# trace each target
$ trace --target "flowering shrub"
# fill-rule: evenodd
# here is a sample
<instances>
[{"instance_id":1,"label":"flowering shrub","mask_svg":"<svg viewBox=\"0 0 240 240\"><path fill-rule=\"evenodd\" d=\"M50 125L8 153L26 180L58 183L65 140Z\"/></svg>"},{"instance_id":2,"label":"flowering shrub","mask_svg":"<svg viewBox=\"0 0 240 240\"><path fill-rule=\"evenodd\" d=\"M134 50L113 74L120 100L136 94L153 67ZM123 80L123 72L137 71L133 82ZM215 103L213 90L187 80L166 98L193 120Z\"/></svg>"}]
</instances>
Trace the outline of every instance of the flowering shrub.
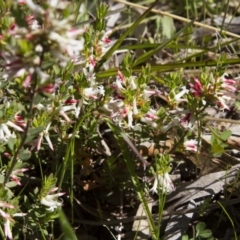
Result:
<instances>
[{"instance_id":1,"label":"flowering shrub","mask_svg":"<svg viewBox=\"0 0 240 240\"><path fill-rule=\"evenodd\" d=\"M51 0L47 1L9 1L1 2L3 16L1 20L1 40L0 123L0 149L1 153L0 192L0 213L3 230L0 234L9 239L16 239L13 234L20 239L25 235L25 239L38 238L42 234L48 237L51 223L58 215L57 210L67 204L73 204L73 193L76 186L74 175L79 164L83 176L89 176L93 171L94 165L93 160L96 155L114 156L103 151L100 143L102 139L98 131L104 122L114 124L124 131L138 143L146 136L159 142L158 135L165 139L174 128L180 130L182 141L176 145L176 150L198 152L201 140L195 136L195 128L205 115L204 110L209 106L217 104L221 110L229 110L228 102L231 98L226 94L236 91L236 82L225 75L217 76L217 73L203 74L198 78L190 79L179 78L179 74L173 74L162 83L154 74L150 65L146 65L138 73L133 70L134 57L127 51L123 61L113 75L104 79L98 78L98 73L111 68L107 58L102 66L100 62L115 43L111 38L112 31L106 31L105 20L108 8L102 4L98 8L95 24L77 27L74 14L74 5L64 1ZM159 166L158 159L150 172L156 176L151 192L158 193L158 188L165 194L172 192L175 188L169 175L171 168L169 168L170 157L166 154L164 164ZM114 172L117 168L117 163L109 164L109 169ZM154 99L165 104L153 103ZM162 84L167 90L159 89ZM111 178L103 171L105 178ZM149 192L151 187L146 186ZM14 219L21 216L20 220Z\"/></svg>"}]
</instances>

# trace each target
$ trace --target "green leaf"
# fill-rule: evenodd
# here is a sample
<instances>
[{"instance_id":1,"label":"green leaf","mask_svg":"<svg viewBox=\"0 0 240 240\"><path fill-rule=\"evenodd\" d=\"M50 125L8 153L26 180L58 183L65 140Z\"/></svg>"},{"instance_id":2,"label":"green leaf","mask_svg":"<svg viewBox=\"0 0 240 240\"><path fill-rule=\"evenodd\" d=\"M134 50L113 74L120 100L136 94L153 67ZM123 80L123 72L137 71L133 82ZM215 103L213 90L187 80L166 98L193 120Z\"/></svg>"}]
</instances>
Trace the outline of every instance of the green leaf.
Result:
<instances>
[{"instance_id":1,"label":"green leaf","mask_svg":"<svg viewBox=\"0 0 240 240\"><path fill-rule=\"evenodd\" d=\"M15 143L16 145L16 139L14 138L9 138L7 143L10 150L13 151L14 149Z\"/></svg>"},{"instance_id":2,"label":"green leaf","mask_svg":"<svg viewBox=\"0 0 240 240\"><path fill-rule=\"evenodd\" d=\"M225 131L219 136L225 141L232 135L232 132L229 130Z\"/></svg>"},{"instance_id":3,"label":"green leaf","mask_svg":"<svg viewBox=\"0 0 240 240\"><path fill-rule=\"evenodd\" d=\"M171 38L173 35L175 31L175 28L174 23L172 18L167 16L163 16L161 19L162 30L162 34L168 38Z\"/></svg>"},{"instance_id":4,"label":"green leaf","mask_svg":"<svg viewBox=\"0 0 240 240\"><path fill-rule=\"evenodd\" d=\"M0 153L6 152L5 151L6 149L4 145L0 145Z\"/></svg>"},{"instance_id":5,"label":"green leaf","mask_svg":"<svg viewBox=\"0 0 240 240\"><path fill-rule=\"evenodd\" d=\"M77 239L77 238L73 231L71 226L67 218L61 209L60 211L59 209L59 221L64 235L64 239L78 240Z\"/></svg>"},{"instance_id":6,"label":"green leaf","mask_svg":"<svg viewBox=\"0 0 240 240\"><path fill-rule=\"evenodd\" d=\"M4 179L5 177L4 176L0 174L0 184L3 184L4 183Z\"/></svg>"},{"instance_id":7,"label":"green leaf","mask_svg":"<svg viewBox=\"0 0 240 240\"><path fill-rule=\"evenodd\" d=\"M181 240L189 240L189 239L188 235L183 235Z\"/></svg>"},{"instance_id":8,"label":"green leaf","mask_svg":"<svg viewBox=\"0 0 240 240\"><path fill-rule=\"evenodd\" d=\"M212 146L212 152L213 150L214 157L220 157L221 155L224 151L224 147L223 147L217 143L214 143Z\"/></svg>"},{"instance_id":9,"label":"green leaf","mask_svg":"<svg viewBox=\"0 0 240 240\"><path fill-rule=\"evenodd\" d=\"M45 129L44 126L39 126L41 127L33 128L29 129L27 138L25 142L26 143L30 142L31 141L40 133Z\"/></svg>"},{"instance_id":10,"label":"green leaf","mask_svg":"<svg viewBox=\"0 0 240 240\"><path fill-rule=\"evenodd\" d=\"M205 230L204 230L198 235L203 238L208 238L212 236L212 234L211 230L207 229Z\"/></svg>"},{"instance_id":11,"label":"green leaf","mask_svg":"<svg viewBox=\"0 0 240 240\"><path fill-rule=\"evenodd\" d=\"M40 133L45 129L44 126L39 126L41 127L33 128L29 129L28 134L31 135L36 135Z\"/></svg>"},{"instance_id":12,"label":"green leaf","mask_svg":"<svg viewBox=\"0 0 240 240\"><path fill-rule=\"evenodd\" d=\"M205 60L203 61L199 61L195 62L191 61L190 62L172 63L165 64L161 65L162 64L155 65L151 65L151 73L152 73L156 72L161 73L169 71L175 71L182 68L193 68L202 67L219 66L219 62L216 60ZM107 78L105 77L115 76L117 72L117 68L113 68L108 70L105 70L96 74L98 79ZM233 58L231 59L226 59L226 61L221 63L221 66L228 66L238 64L240 63L240 59L239 58L235 59ZM142 67L133 67L132 70L134 72L140 72L142 71Z\"/></svg>"},{"instance_id":13,"label":"green leaf","mask_svg":"<svg viewBox=\"0 0 240 240\"><path fill-rule=\"evenodd\" d=\"M31 156L31 152L28 150L24 150L20 152L19 157L22 161L28 160Z\"/></svg>"},{"instance_id":14,"label":"green leaf","mask_svg":"<svg viewBox=\"0 0 240 240\"><path fill-rule=\"evenodd\" d=\"M98 63L96 70L96 72L98 72L100 68L106 60L108 60L116 50L118 50L121 44L130 33L138 26L140 22L146 18L146 17L151 11L157 3L159 1L154 1L156 2L152 4L152 6L147 9L132 25L128 28L126 32L124 32L121 36L107 52L103 57Z\"/></svg>"},{"instance_id":15,"label":"green leaf","mask_svg":"<svg viewBox=\"0 0 240 240\"><path fill-rule=\"evenodd\" d=\"M18 186L16 185L18 184L14 181L10 181L6 183L6 187L11 188Z\"/></svg>"},{"instance_id":16,"label":"green leaf","mask_svg":"<svg viewBox=\"0 0 240 240\"><path fill-rule=\"evenodd\" d=\"M206 224L203 222L199 222L196 226L196 230L199 232L201 232L206 228Z\"/></svg>"}]
</instances>

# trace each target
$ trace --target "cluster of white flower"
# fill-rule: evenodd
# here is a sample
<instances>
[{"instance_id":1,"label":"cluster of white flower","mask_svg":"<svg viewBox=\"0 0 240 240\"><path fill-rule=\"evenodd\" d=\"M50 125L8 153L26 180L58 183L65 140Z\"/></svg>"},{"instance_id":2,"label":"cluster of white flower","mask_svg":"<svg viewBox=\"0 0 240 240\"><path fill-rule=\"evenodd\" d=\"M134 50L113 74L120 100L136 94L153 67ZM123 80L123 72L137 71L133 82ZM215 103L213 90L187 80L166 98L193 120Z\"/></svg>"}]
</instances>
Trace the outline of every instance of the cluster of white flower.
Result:
<instances>
[{"instance_id":1,"label":"cluster of white flower","mask_svg":"<svg viewBox=\"0 0 240 240\"><path fill-rule=\"evenodd\" d=\"M110 112L110 116L112 120L120 126L124 127L123 120L127 117L127 128L133 128L133 122L134 116L138 116L139 112L139 103L143 104L149 101L151 96L163 94L155 88L151 89L151 88L147 86L143 87L137 85L137 77L133 76L127 77L126 78L120 70L118 70L118 75L115 81L111 86L114 90L114 97L110 97L109 101L104 105L104 109ZM149 109L147 113L141 118L142 122L146 123L153 127L157 126L154 121L158 119L157 111L153 109Z\"/></svg>"},{"instance_id":2,"label":"cluster of white flower","mask_svg":"<svg viewBox=\"0 0 240 240\"><path fill-rule=\"evenodd\" d=\"M23 213L16 213L10 214L5 211L4 212L1 208L0 210L0 215L4 220L4 231L5 237L11 240L13 239L13 236L11 228L11 223L14 222L13 217L23 217L27 214ZM15 206L12 205L1 201L0 203L0 207L2 208L9 209L15 209Z\"/></svg>"}]
</instances>

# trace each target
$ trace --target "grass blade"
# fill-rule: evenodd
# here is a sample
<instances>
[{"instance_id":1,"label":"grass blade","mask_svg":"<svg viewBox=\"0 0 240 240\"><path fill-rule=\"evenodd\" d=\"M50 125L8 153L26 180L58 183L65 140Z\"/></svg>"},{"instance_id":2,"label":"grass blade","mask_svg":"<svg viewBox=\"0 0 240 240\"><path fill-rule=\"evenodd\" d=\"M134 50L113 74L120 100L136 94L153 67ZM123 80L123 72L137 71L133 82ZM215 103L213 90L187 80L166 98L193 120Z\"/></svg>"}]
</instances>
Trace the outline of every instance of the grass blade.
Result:
<instances>
[{"instance_id":1,"label":"grass blade","mask_svg":"<svg viewBox=\"0 0 240 240\"><path fill-rule=\"evenodd\" d=\"M153 5L147 9L136 21L132 24L130 28L127 29L127 30L114 44L107 52L103 57L98 63L96 71L97 72L106 60L109 59L116 50L118 50L121 44L125 39L128 35L130 33L139 25L141 21L145 19L148 14L149 14L156 4L157 4L158 0L154 2L156 3L151 4Z\"/></svg>"},{"instance_id":2,"label":"grass blade","mask_svg":"<svg viewBox=\"0 0 240 240\"><path fill-rule=\"evenodd\" d=\"M172 41L178 37L182 33L190 26L193 25L193 21L190 22L183 28L171 38L165 41L165 42L161 44L156 48L149 51L143 54L139 57L138 58L136 62L134 62L133 67L137 66L142 63L146 61L152 56L158 52L166 46Z\"/></svg>"}]
</instances>

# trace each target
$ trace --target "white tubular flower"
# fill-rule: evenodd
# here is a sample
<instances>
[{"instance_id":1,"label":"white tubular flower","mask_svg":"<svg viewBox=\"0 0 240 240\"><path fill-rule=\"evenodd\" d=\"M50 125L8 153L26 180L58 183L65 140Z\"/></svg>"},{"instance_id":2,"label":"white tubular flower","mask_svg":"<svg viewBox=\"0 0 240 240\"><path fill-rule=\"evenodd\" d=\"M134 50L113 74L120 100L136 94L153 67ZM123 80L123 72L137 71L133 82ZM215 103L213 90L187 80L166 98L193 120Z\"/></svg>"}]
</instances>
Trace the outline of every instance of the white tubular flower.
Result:
<instances>
[{"instance_id":1,"label":"white tubular flower","mask_svg":"<svg viewBox=\"0 0 240 240\"><path fill-rule=\"evenodd\" d=\"M49 35L49 39L58 43L61 51L63 52L67 52L70 57L74 58L78 56L79 56L80 52L83 50L84 46L84 40L82 37L80 40L76 40L69 37L68 39L69 34L68 36L67 33L65 37L60 35L59 33L55 32L51 32Z\"/></svg>"},{"instance_id":2,"label":"white tubular flower","mask_svg":"<svg viewBox=\"0 0 240 240\"><path fill-rule=\"evenodd\" d=\"M179 118L177 117L175 118L169 123L165 126L161 128L161 132L165 133L173 127L179 125Z\"/></svg>"},{"instance_id":3,"label":"white tubular flower","mask_svg":"<svg viewBox=\"0 0 240 240\"><path fill-rule=\"evenodd\" d=\"M53 192L55 192L59 189L57 188L58 187L54 188L48 192L48 194L44 197L42 197L40 201L42 205L44 205L50 208L46 209L51 212L52 212L56 209L62 207L63 203L58 201L57 198L64 195L66 193L57 193L53 194Z\"/></svg>"},{"instance_id":4,"label":"white tubular flower","mask_svg":"<svg viewBox=\"0 0 240 240\"><path fill-rule=\"evenodd\" d=\"M139 113L137 106L136 99L134 96L133 103L133 114L136 115Z\"/></svg>"},{"instance_id":5,"label":"white tubular flower","mask_svg":"<svg viewBox=\"0 0 240 240\"><path fill-rule=\"evenodd\" d=\"M40 150L43 138L44 137L48 143L48 147L49 146L51 150L54 150L52 143L50 139L49 134L48 132L51 124L51 121L47 126L45 130L39 134L39 136L35 145L33 145L31 150L35 148L36 146L38 152Z\"/></svg>"},{"instance_id":6,"label":"white tubular flower","mask_svg":"<svg viewBox=\"0 0 240 240\"><path fill-rule=\"evenodd\" d=\"M114 31L110 30L106 32L105 33L99 43L99 46L101 46L101 52L103 56L111 47L114 43L115 42L108 38L108 36Z\"/></svg>"},{"instance_id":7,"label":"white tubular flower","mask_svg":"<svg viewBox=\"0 0 240 240\"><path fill-rule=\"evenodd\" d=\"M113 85L114 89L115 87L116 89L119 93L122 93L122 90L125 89L122 84L124 82L119 78L118 77Z\"/></svg>"},{"instance_id":8,"label":"white tubular flower","mask_svg":"<svg viewBox=\"0 0 240 240\"><path fill-rule=\"evenodd\" d=\"M40 7L40 6L36 4L31 0L24 0L26 1L21 1L26 4L33 13L37 15L41 15L45 13L44 9Z\"/></svg>"},{"instance_id":9,"label":"white tubular flower","mask_svg":"<svg viewBox=\"0 0 240 240\"><path fill-rule=\"evenodd\" d=\"M89 61L86 65L84 69L83 67L83 72L87 80L88 81L89 81L91 85L94 85L95 84L96 76L95 72L94 71L96 64L96 63L93 57L91 57L90 56Z\"/></svg>"},{"instance_id":10,"label":"white tubular flower","mask_svg":"<svg viewBox=\"0 0 240 240\"><path fill-rule=\"evenodd\" d=\"M196 152L197 152L198 148L198 141L194 139L190 139L192 140L185 141L184 144L185 149L189 151Z\"/></svg>"},{"instance_id":11,"label":"white tubular flower","mask_svg":"<svg viewBox=\"0 0 240 240\"><path fill-rule=\"evenodd\" d=\"M53 150L54 150L53 147L52 143L49 137L49 132L48 132L51 125L51 121L47 126L43 133L44 136L48 143L49 147Z\"/></svg>"},{"instance_id":12,"label":"white tubular flower","mask_svg":"<svg viewBox=\"0 0 240 240\"><path fill-rule=\"evenodd\" d=\"M132 77L129 77L128 81L130 89L133 90L137 89L137 86L135 82L136 77L134 76L130 76Z\"/></svg>"},{"instance_id":13,"label":"white tubular flower","mask_svg":"<svg viewBox=\"0 0 240 240\"><path fill-rule=\"evenodd\" d=\"M21 127L10 121L7 121L6 124L7 125L13 128L18 131L23 132L24 131Z\"/></svg>"},{"instance_id":14,"label":"white tubular flower","mask_svg":"<svg viewBox=\"0 0 240 240\"><path fill-rule=\"evenodd\" d=\"M4 222L4 233L5 237L11 240L13 239L13 237L11 229L10 222L9 218L6 218Z\"/></svg>"},{"instance_id":15,"label":"white tubular flower","mask_svg":"<svg viewBox=\"0 0 240 240\"><path fill-rule=\"evenodd\" d=\"M94 87L86 88L83 90L83 94L86 98L91 99L99 99L99 96L103 96L105 95L105 91L103 86L97 86L99 87Z\"/></svg>"},{"instance_id":16,"label":"white tubular flower","mask_svg":"<svg viewBox=\"0 0 240 240\"><path fill-rule=\"evenodd\" d=\"M133 111L132 110L128 110L127 117L128 115L128 128L133 128Z\"/></svg>"},{"instance_id":17,"label":"white tubular flower","mask_svg":"<svg viewBox=\"0 0 240 240\"><path fill-rule=\"evenodd\" d=\"M153 188L152 186L151 191L157 194L158 194L158 186L161 189L164 194L170 194L173 190L174 192L175 188L170 177L168 173L163 173L165 174L157 174L154 181Z\"/></svg>"},{"instance_id":18,"label":"white tubular flower","mask_svg":"<svg viewBox=\"0 0 240 240\"><path fill-rule=\"evenodd\" d=\"M0 142L6 142L10 139L8 138L16 138L16 136L14 132L12 134L8 127L9 126L15 128L17 130L22 132L24 130L15 124L9 121L8 122L0 124Z\"/></svg>"},{"instance_id":19,"label":"white tubular flower","mask_svg":"<svg viewBox=\"0 0 240 240\"><path fill-rule=\"evenodd\" d=\"M176 103L187 102L187 99L182 99L181 97L190 91L188 89L187 90L185 86L183 87L181 92L175 95L175 99Z\"/></svg>"},{"instance_id":20,"label":"white tubular flower","mask_svg":"<svg viewBox=\"0 0 240 240\"><path fill-rule=\"evenodd\" d=\"M13 238L12 232L11 229L11 221L13 222L15 221L11 218L13 217L22 217L26 215L27 214L21 213L16 213L11 215L6 212L4 212L1 208L0 211L0 215L4 220L4 234L6 238L12 240ZM5 202L0 202L0 207L8 208L13 209L15 209L15 206L12 205Z\"/></svg>"}]
</instances>

